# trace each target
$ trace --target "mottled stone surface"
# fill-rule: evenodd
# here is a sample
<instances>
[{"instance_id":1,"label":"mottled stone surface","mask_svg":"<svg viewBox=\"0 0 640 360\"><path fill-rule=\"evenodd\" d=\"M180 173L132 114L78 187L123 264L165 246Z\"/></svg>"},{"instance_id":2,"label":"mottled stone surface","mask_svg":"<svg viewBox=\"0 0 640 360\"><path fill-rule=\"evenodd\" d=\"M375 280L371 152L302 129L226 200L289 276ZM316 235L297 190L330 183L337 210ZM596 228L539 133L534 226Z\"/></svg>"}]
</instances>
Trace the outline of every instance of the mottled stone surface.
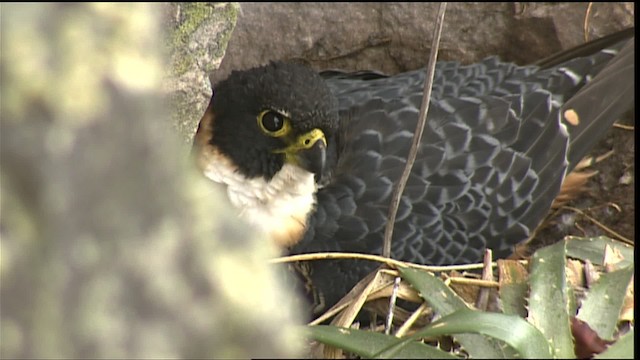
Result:
<instances>
[{"instance_id":1,"label":"mottled stone surface","mask_svg":"<svg viewBox=\"0 0 640 360\"><path fill-rule=\"evenodd\" d=\"M170 55L170 65L167 69L167 76L164 83L165 90L169 93L173 109L172 116L177 133L181 135L185 145L190 145L197 123L207 107L211 92L211 87L207 76L218 68L224 55L230 37L235 26L240 6L236 3L170 3L163 5L163 25L166 32L165 44Z\"/></svg>"},{"instance_id":2,"label":"mottled stone surface","mask_svg":"<svg viewBox=\"0 0 640 360\"><path fill-rule=\"evenodd\" d=\"M292 325L298 322L291 293L284 288L274 266L266 264L276 251L248 230L229 209L226 197L196 173L181 149L181 141L169 125L169 110L160 94L162 77L167 68L161 58L160 6L145 4L2 4L2 15L0 167L1 214L0 221L0 358L235 358L296 356L302 344Z\"/></svg>"},{"instance_id":3,"label":"mottled stone surface","mask_svg":"<svg viewBox=\"0 0 640 360\"><path fill-rule=\"evenodd\" d=\"M319 69L340 68L351 70L373 69L393 73L423 67L427 61L438 3L242 3L242 10L221 67L213 75L214 80L225 78L231 70L250 67L275 59L300 59ZM581 43L585 38L584 25L587 18L587 37L594 38L634 25L634 3L594 3L587 16L588 3L452 3L448 4L442 36L440 59L472 62L496 54L504 60L525 63Z\"/></svg>"}]
</instances>

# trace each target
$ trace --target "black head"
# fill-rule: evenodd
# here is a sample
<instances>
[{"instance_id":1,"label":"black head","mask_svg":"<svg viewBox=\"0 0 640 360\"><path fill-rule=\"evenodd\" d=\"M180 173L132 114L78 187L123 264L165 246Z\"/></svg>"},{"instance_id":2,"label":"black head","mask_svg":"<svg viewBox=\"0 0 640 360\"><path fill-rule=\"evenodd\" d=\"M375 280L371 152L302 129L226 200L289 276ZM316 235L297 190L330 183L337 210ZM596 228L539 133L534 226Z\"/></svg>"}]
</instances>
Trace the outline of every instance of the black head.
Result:
<instances>
[{"instance_id":1,"label":"black head","mask_svg":"<svg viewBox=\"0 0 640 360\"><path fill-rule=\"evenodd\" d=\"M318 175L325 172L326 150L333 138L338 126L337 100L319 75L308 67L290 63L274 62L267 65L243 71L235 71L225 80L215 87L212 106L215 120L213 122L211 144L215 146L235 164L241 173L248 177L262 177L269 180L281 169L285 162L293 163Z\"/></svg>"}]
</instances>

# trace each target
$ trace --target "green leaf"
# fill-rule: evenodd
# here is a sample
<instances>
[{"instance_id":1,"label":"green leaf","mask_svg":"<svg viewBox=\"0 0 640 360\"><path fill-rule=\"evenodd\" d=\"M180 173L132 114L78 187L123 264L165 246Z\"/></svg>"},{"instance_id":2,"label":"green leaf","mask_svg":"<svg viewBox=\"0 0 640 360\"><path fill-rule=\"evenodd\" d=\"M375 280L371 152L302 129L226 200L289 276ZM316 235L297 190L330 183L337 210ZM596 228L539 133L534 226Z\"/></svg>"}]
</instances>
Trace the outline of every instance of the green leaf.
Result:
<instances>
[{"instance_id":1,"label":"green leaf","mask_svg":"<svg viewBox=\"0 0 640 360\"><path fill-rule=\"evenodd\" d=\"M485 335L502 341L517 351L523 358L552 358L552 349L543 334L525 320L517 316L497 313L490 313L466 309L457 311L440 319L415 334L409 339L400 341L395 345L374 356L384 358L395 357L405 344L418 337L437 336L470 332Z\"/></svg>"},{"instance_id":2,"label":"green leaf","mask_svg":"<svg viewBox=\"0 0 640 360\"><path fill-rule=\"evenodd\" d=\"M459 310L468 309L468 307L464 301L441 280L429 272L416 269L399 267L398 270L404 279L408 281L420 294L422 297L439 315L444 316ZM461 334L455 337L455 338L469 354L470 357L499 358L504 358L505 354L498 344L482 336L475 334Z\"/></svg>"},{"instance_id":3,"label":"green leaf","mask_svg":"<svg viewBox=\"0 0 640 360\"><path fill-rule=\"evenodd\" d=\"M565 270L566 256L565 240L538 250L531 259L529 311L528 321L539 329L553 347L554 357L563 358L575 358L573 339L570 327L570 321L568 311L569 306L567 284Z\"/></svg>"},{"instance_id":4,"label":"green leaf","mask_svg":"<svg viewBox=\"0 0 640 360\"><path fill-rule=\"evenodd\" d=\"M583 238L571 236L566 237L567 247L567 255L573 258L584 260L589 260L594 264L603 266L605 250L605 245L609 245L615 250L619 251L622 255L623 259L619 264L620 267L626 267L634 262L634 247L603 236L591 238Z\"/></svg>"},{"instance_id":5,"label":"green leaf","mask_svg":"<svg viewBox=\"0 0 640 360\"><path fill-rule=\"evenodd\" d=\"M400 340L393 336L367 331L355 329L349 329L326 325L318 325L306 327L307 332L312 339L356 354L362 357L368 358L388 347L395 345ZM404 347L397 352L396 356L402 358L413 358L458 359L458 357L434 347L415 341L410 341Z\"/></svg>"},{"instance_id":6,"label":"green leaf","mask_svg":"<svg viewBox=\"0 0 640 360\"><path fill-rule=\"evenodd\" d=\"M634 330L630 330L629 332L616 341L617 342L608 347L608 349L601 353L594 356L595 359L634 359Z\"/></svg>"},{"instance_id":7,"label":"green leaf","mask_svg":"<svg viewBox=\"0 0 640 360\"><path fill-rule=\"evenodd\" d=\"M440 279L427 271L403 267L399 267L398 269L402 277L409 282L432 307L441 315L446 315L455 311L468 308L467 304Z\"/></svg>"},{"instance_id":8,"label":"green leaf","mask_svg":"<svg viewBox=\"0 0 640 360\"><path fill-rule=\"evenodd\" d=\"M634 273L634 264L616 271L602 274L597 282L592 286L583 302L577 317L581 320L586 322L601 338L609 340L613 339L614 332L616 328L626 292L628 286Z\"/></svg>"}]
</instances>

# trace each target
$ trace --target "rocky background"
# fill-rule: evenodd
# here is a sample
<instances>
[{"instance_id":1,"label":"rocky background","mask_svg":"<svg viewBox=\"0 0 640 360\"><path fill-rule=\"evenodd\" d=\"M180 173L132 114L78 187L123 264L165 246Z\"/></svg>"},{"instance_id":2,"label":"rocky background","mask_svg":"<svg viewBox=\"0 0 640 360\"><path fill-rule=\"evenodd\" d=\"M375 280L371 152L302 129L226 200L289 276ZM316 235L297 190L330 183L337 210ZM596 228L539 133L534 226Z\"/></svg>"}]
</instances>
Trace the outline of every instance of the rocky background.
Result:
<instances>
[{"instance_id":1,"label":"rocky background","mask_svg":"<svg viewBox=\"0 0 640 360\"><path fill-rule=\"evenodd\" d=\"M316 68L373 69L393 73L425 66L437 5L418 3L287 3L171 3L149 5L107 4L4 5L0 6L2 45L0 68L2 104L0 121L0 276L0 358L283 357L300 355L301 343L291 324L300 323L291 295L265 260L276 252L254 237L227 212L226 198L195 174L187 158L190 141L211 94L209 77L216 82L233 71L280 59L304 62ZM467 63L492 55L522 64L635 24L633 3L449 3L439 58ZM614 127L595 151L599 155L613 148L615 154L596 168L600 171L589 183L590 193L573 204L627 238L634 239L634 131ZM549 242L565 234L588 235L607 233L585 218L565 209L550 226ZM632 115L626 124L635 124Z\"/></svg>"}]
</instances>

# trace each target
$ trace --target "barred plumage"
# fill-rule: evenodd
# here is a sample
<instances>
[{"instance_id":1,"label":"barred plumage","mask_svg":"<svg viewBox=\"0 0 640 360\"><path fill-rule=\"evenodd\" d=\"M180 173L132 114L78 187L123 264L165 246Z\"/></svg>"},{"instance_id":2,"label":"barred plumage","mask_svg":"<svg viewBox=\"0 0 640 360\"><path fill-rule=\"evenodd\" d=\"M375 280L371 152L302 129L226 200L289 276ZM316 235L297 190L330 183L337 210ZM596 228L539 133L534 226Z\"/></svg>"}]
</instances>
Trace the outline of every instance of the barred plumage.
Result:
<instances>
[{"instance_id":1,"label":"barred plumage","mask_svg":"<svg viewBox=\"0 0 640 360\"><path fill-rule=\"evenodd\" d=\"M490 58L476 64L464 66L454 62L442 62L437 65L430 110L420 150L400 203L391 248L394 259L437 265L480 261L484 248L492 248L496 257L508 256L516 244L527 239L549 210L565 176L620 115L633 107L633 41L628 42L612 37L612 42L600 41L598 48L584 46L588 53L573 50L572 57L548 60L543 66L519 66ZM255 104L257 109L271 108L293 114L303 105L323 116L310 116L311 110L291 116L292 133L281 138L260 139L255 130L255 113L230 118L225 104L210 103L211 121L227 123L210 132L198 131L198 136L208 136L205 143L218 151L232 143L242 155L257 150L268 152L270 171L289 161L271 152L314 128L321 129L326 136L322 173L317 174L316 208L303 216L304 234L298 243L289 248L290 253L336 251L380 254L382 247L386 218L393 188L402 173L418 117L424 79L423 70L388 76L374 72L346 73L329 70L316 79L300 66L272 64L260 69L265 73L290 72L288 79L304 74L310 84L278 80L278 76L270 76L272 83L263 84L261 78L243 80L247 98L234 100L238 106L253 99L252 89L266 88L276 94L274 102ZM312 261L310 278L330 306L377 265L361 261ZM305 87L320 89L327 85L338 104L323 104L324 93L318 98ZM243 170L248 164L234 164L247 177L262 176L268 181L274 174L261 172L261 166ZM576 125L562 118L566 109L575 109L580 117ZM245 157L222 151L232 164ZM220 89L230 88L240 75L232 75ZM244 132L250 133L251 144L243 143ZM593 100L593 96L607 98L606 102Z\"/></svg>"}]
</instances>

